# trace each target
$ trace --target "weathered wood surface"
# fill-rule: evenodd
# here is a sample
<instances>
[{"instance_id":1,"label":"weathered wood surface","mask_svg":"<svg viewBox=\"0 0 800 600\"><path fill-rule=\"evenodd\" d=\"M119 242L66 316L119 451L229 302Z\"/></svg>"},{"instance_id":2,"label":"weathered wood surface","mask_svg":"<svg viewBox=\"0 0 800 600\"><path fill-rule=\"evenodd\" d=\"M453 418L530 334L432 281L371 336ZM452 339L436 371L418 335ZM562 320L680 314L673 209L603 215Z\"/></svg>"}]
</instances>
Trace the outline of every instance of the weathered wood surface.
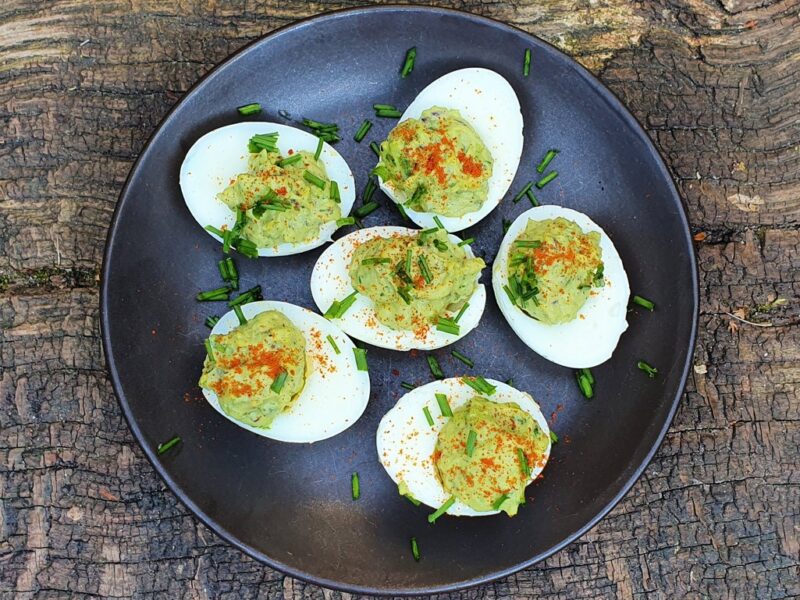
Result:
<instances>
[{"instance_id":1,"label":"weathered wood surface","mask_svg":"<svg viewBox=\"0 0 800 600\"><path fill-rule=\"evenodd\" d=\"M537 2L462 0L453 5L510 22L554 42L588 66L634 111L664 154L685 199L697 242L702 284L700 334L693 376L672 429L646 474L608 518L578 542L538 566L497 583L463 593L463 597L632 598L782 598L800 595L798 568L800 514L800 227L800 4L795 0L662 0L638 4L623 0L541 0ZM136 0L3 1L0 5L0 451L0 595L4 597L327 598L340 595L287 578L252 561L214 536L181 507L144 459L121 416L105 373L98 328L98 271L107 228L123 179L152 129L186 89L208 69L247 42L298 17L349 4L273 0L224 2Z\"/></svg>"}]
</instances>

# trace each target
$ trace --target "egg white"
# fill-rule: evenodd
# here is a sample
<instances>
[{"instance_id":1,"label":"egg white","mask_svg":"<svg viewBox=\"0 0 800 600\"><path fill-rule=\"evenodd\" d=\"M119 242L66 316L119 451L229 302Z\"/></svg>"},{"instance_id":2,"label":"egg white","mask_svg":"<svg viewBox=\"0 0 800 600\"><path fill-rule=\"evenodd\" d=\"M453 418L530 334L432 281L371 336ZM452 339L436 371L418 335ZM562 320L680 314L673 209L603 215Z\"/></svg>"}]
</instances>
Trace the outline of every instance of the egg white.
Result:
<instances>
[{"instance_id":1,"label":"egg white","mask_svg":"<svg viewBox=\"0 0 800 600\"><path fill-rule=\"evenodd\" d=\"M316 152L318 138L310 133L285 125L269 122L243 122L214 129L200 138L191 146L180 168L180 186L186 204L195 220L203 227L210 225L220 228L224 225L233 228L237 214L216 197L237 175L248 171L248 141L253 135L275 132L279 134L277 144L280 153L286 157L288 150ZM340 154L330 144L324 143L319 160L324 164L328 177L339 184L342 217L349 215L355 200L355 186L352 172ZM337 225L332 221L320 228L319 235L307 242L297 244L287 243L258 249L259 256L281 256L300 253L320 246L330 241ZM220 236L207 232L220 242Z\"/></svg>"},{"instance_id":2,"label":"egg white","mask_svg":"<svg viewBox=\"0 0 800 600\"><path fill-rule=\"evenodd\" d=\"M493 157L493 172L488 184L488 197L479 210L457 217L438 216L448 232L460 231L476 223L488 215L499 203L508 190L516 174L523 148L523 121L518 98L508 81L496 72L483 68L465 68L447 74L435 80L422 90L404 112L399 122L412 118L419 119L424 111L435 106L458 110L463 118L473 127ZM411 220L423 228L435 227L434 213L419 212L405 207L406 212ZM408 200L403 193L396 192L379 179L381 189L398 204Z\"/></svg>"},{"instance_id":3,"label":"egg white","mask_svg":"<svg viewBox=\"0 0 800 600\"><path fill-rule=\"evenodd\" d=\"M432 458L438 435L448 419L441 414L435 395L439 393L445 394L453 411L479 393L458 378L449 378L424 385L410 391L399 399L395 406L385 415L379 424L376 436L378 459L396 484L405 483L411 496L432 508L438 508L448 500L451 495L440 485ZM544 458L549 459L551 444L548 425L538 405L530 395L499 381L486 379L497 388L495 393L485 398L498 403L514 402L533 417L547 436L548 442ZM459 516L481 516L499 514L498 510L479 512L458 500L447 510L447 514ZM535 480L543 470L545 465L531 466L531 481ZM426 405L434 421L434 426L429 425L423 412Z\"/></svg>"},{"instance_id":4,"label":"egg white","mask_svg":"<svg viewBox=\"0 0 800 600\"><path fill-rule=\"evenodd\" d=\"M353 350L355 345L337 326L314 312L292 304L275 301L260 301L242 305L242 311L248 320L262 312L272 310L281 312L302 332L306 342L306 380L303 389L288 409L274 419L270 427L266 429L257 428L234 419L223 411L214 391L203 388L203 393L208 401L220 414L245 429L262 436L280 441L302 443L319 441L333 436L345 430L357 421L367 407L370 391L370 382L368 372L357 370ZM230 311L219 320L212 330L211 334L226 334L240 325L234 312ZM334 339L340 351L337 355L327 339L328 334Z\"/></svg>"},{"instance_id":5,"label":"egg white","mask_svg":"<svg viewBox=\"0 0 800 600\"><path fill-rule=\"evenodd\" d=\"M493 266L492 279L493 288L499 308L513 330L526 345L546 359L561 365L573 368L588 368L603 363L611 357L621 335L628 327L626 316L630 291L628 279L619 254L607 234L585 214L566 208L553 205L546 205L530 209L518 216L509 228L502 241ZM511 302L503 288L508 283L507 268L511 245L521 234L530 220L544 220L562 217L576 223L585 233L597 231L600 235L605 284L602 288L595 288L573 321L555 325L540 323Z\"/></svg>"},{"instance_id":6,"label":"egg white","mask_svg":"<svg viewBox=\"0 0 800 600\"><path fill-rule=\"evenodd\" d=\"M348 335L372 345L395 350L426 349L435 349L454 343L466 335L477 326L485 308L486 292L483 284L479 284L469 300L469 306L459 321L460 329L459 336L439 331L432 325L423 339L411 331L391 329L378 320L373 302L363 294L359 294L355 302L343 316L335 321ZM314 302L323 313L329 308L334 300L340 300L353 292L349 272L349 268L353 253L358 245L375 238L399 235L416 235L420 231L396 226L383 226L357 230L338 240L324 251L314 266L310 282ZM457 236L449 235L450 242L457 243L461 241ZM464 246L465 252L470 257L474 256L470 247Z\"/></svg>"}]
</instances>

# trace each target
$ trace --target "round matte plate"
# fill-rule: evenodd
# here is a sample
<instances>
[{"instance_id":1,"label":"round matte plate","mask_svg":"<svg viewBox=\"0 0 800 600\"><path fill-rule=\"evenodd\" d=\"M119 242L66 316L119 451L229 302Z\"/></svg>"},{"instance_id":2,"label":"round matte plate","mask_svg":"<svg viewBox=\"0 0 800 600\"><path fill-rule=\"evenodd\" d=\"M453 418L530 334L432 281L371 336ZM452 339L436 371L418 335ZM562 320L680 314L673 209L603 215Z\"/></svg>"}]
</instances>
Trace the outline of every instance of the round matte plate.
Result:
<instances>
[{"instance_id":1,"label":"round matte plate","mask_svg":"<svg viewBox=\"0 0 800 600\"><path fill-rule=\"evenodd\" d=\"M388 7L337 12L290 25L245 48L199 82L167 116L138 159L120 198L108 240L103 271L102 321L105 350L115 390L132 429L149 459L180 499L219 535L254 557L289 574L330 587L374 593L429 593L461 588L510 574L555 552L589 529L619 501L643 470L669 427L686 379L696 326L697 286L694 255L684 211L664 164L642 129L609 91L576 63L547 44L507 25L450 10ZM512 377L515 386L533 395L562 441L555 445L543 478L528 488L529 502L516 517L444 518L429 526L426 509L402 498L377 460L374 437L379 420L402 394L401 380L419 384L432 380L424 355L369 348L372 397L362 419L339 436L309 445L284 444L248 433L220 415L203 400L197 385L204 354L205 316L225 313L224 305L195 302L197 291L218 287L220 247L192 218L179 193L179 169L185 153L198 138L214 128L240 121L235 107L258 100L266 109L257 119L289 123L277 112L339 123L343 140L335 146L352 167L360 191L375 160L367 142L384 138L394 121L373 118L372 103L393 103L403 110L429 82L450 71L471 66L491 68L507 78L520 98L525 124L525 147L511 195L536 176L535 165L550 147L561 151L552 164L560 176L537 194L542 203L556 203L584 212L605 229L618 248L634 291L657 302L655 313L634 309L613 359L593 370L597 381L594 401L582 399L571 371L543 360L518 339L500 314L489 285L487 307L479 327L454 346L476 362L475 373L503 381ZM300 255L254 260L237 257L243 289L261 283L266 298L314 308L308 281L320 248ZM514 205L508 196L490 216L460 235L476 237L475 250L490 263L503 235L502 222L528 209L527 200ZM364 220L366 225L403 224L392 203L378 192L382 207ZM467 368L451 357L449 347L434 351L447 376L460 375ZM416 67L406 80L397 74L407 48L417 46ZM351 139L363 118L372 118L374 127L360 145ZM635 367L641 358L658 367L659 376L651 380ZM177 434L181 445L158 457L156 446ZM530 77L521 76L524 49L534 51ZM351 473L360 475L361 500L351 500ZM408 542L416 536L423 558L415 563ZM491 268L485 269L482 282L490 284Z\"/></svg>"}]
</instances>

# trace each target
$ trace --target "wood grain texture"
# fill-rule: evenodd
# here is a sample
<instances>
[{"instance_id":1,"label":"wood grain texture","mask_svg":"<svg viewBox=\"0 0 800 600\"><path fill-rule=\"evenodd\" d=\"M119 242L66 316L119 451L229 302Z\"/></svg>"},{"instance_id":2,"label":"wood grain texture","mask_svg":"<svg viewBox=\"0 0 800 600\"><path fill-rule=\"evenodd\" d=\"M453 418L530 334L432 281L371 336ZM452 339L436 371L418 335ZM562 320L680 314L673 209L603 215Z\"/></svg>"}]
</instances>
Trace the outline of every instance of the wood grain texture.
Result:
<instances>
[{"instance_id":1,"label":"wood grain texture","mask_svg":"<svg viewBox=\"0 0 800 600\"><path fill-rule=\"evenodd\" d=\"M697 242L701 281L701 320L694 372L672 429L646 473L619 506L589 534L538 566L491 585L454 595L466 598L787 598L800 596L800 150L800 4L795 0L661 0L635 4L626 0L459 0L448 5L507 21L553 42L589 67L630 107L663 153L685 200ZM98 326L98 274L107 228L123 181L148 135L183 92L212 66L249 41L297 18L355 2L148 0L5 0L0 6L0 492L0 598L162 597L167 598L335 598L343 595L290 579L259 565L219 540L180 506L144 458L126 426L106 376Z\"/></svg>"}]
</instances>

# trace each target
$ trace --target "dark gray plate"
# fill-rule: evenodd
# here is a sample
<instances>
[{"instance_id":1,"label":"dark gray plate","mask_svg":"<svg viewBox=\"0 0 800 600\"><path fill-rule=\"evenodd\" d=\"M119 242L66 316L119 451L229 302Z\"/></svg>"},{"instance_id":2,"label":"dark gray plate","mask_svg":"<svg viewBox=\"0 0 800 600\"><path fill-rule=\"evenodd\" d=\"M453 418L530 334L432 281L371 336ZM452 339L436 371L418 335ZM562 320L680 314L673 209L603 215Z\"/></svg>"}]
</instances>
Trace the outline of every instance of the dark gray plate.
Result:
<instances>
[{"instance_id":1,"label":"dark gray plate","mask_svg":"<svg viewBox=\"0 0 800 600\"><path fill-rule=\"evenodd\" d=\"M135 165L119 201L106 248L102 293L103 339L113 383L130 426L151 461L180 499L217 533L252 556L290 574L330 587L376 593L425 593L456 589L501 577L539 561L577 538L611 509L641 473L670 425L686 378L695 334L698 291L694 256L684 211L663 162L641 128L613 95L574 61L545 43L518 30L491 20L449 10L394 6L338 12L290 25L245 48L199 82L162 122ZM542 203L556 203L585 212L609 233L623 258L633 291L656 300L657 312L635 310L613 358L596 369L596 400L582 399L571 371L543 360L517 339L497 309L489 284L490 267L483 274L490 295L481 325L454 347L476 360L475 372L501 380L513 377L516 387L533 393L561 439L541 480L529 488L529 502L517 517L445 518L430 526L425 519L430 510L402 499L376 459L375 433L378 421L402 394L401 380L423 383L431 379L424 355L369 349L372 396L362 420L338 437L309 446L276 443L239 429L202 401L196 384L204 354L205 316L224 312L224 306L194 302L196 291L217 287L220 246L197 225L183 203L178 184L179 166L188 147L206 131L239 120L235 106L259 100L268 110L258 118L281 121L277 110L339 123L345 136L337 148L352 167L360 190L375 159L366 142L382 139L393 123L379 118L364 143L353 143L352 135L375 101L406 106L425 85L447 72L469 66L488 67L507 77L518 94L524 115L526 144L512 193L535 175L534 166L549 147L562 150L553 165L561 175L538 194ZM307 281L320 250L292 257L254 260L238 258L243 289L260 282L267 297L314 308ZM488 218L463 234L476 237L476 250L490 262L502 236L502 219L512 219L529 205L506 200ZM366 219L366 225L400 224L400 217L379 193L383 206ZM415 72L405 80L397 76L405 51L412 45L419 49ZM435 353L449 377L465 371L444 348ZM660 377L650 381L635 365L642 358L659 367ZM350 474L359 472L363 497L356 503L350 499ZM156 446L176 434L183 444L159 458ZM521 77L522 55L529 46L534 52L530 78ZM416 564L408 547L411 535L419 540L423 559Z\"/></svg>"}]
</instances>

